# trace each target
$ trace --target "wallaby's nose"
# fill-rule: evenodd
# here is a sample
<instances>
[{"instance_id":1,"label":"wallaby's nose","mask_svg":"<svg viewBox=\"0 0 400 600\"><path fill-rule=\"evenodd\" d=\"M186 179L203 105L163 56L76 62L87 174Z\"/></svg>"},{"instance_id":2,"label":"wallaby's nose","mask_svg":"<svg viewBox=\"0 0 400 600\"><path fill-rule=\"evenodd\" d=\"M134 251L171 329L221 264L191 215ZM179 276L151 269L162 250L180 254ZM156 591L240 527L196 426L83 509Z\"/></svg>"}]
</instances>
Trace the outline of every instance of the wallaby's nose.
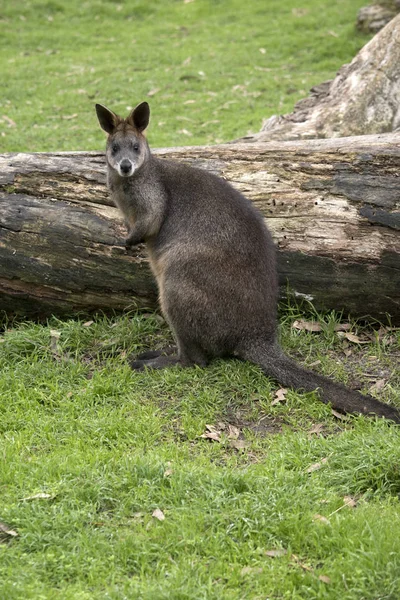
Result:
<instances>
[{"instance_id":1,"label":"wallaby's nose","mask_svg":"<svg viewBox=\"0 0 400 600\"><path fill-rule=\"evenodd\" d=\"M132 164L130 160L128 159L123 159L120 164L120 168L122 173L126 174L130 172L132 167Z\"/></svg>"}]
</instances>

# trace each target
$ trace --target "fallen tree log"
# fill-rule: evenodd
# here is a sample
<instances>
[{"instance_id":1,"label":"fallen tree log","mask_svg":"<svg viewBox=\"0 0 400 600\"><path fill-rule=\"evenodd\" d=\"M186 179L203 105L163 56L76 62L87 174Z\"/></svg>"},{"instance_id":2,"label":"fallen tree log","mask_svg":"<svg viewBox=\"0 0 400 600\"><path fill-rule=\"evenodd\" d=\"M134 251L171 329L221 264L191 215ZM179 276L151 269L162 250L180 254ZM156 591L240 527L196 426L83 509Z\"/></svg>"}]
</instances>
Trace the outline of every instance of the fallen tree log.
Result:
<instances>
[{"instance_id":1,"label":"fallen tree log","mask_svg":"<svg viewBox=\"0 0 400 600\"><path fill-rule=\"evenodd\" d=\"M358 316L368 315L382 319L389 313L393 322L400 322L400 151L399 136L392 134L320 140L178 148L157 150L158 156L183 161L214 172L225 178L250 198L263 213L277 243L281 291L285 292L288 284L296 296L308 298L319 308L344 310ZM48 154L0 154L0 310L31 317L95 311L121 310L154 306L157 295L155 284L148 267L144 248L140 247L128 252L123 247L125 228L117 210L111 205L105 185L104 154L77 152Z\"/></svg>"}]
</instances>

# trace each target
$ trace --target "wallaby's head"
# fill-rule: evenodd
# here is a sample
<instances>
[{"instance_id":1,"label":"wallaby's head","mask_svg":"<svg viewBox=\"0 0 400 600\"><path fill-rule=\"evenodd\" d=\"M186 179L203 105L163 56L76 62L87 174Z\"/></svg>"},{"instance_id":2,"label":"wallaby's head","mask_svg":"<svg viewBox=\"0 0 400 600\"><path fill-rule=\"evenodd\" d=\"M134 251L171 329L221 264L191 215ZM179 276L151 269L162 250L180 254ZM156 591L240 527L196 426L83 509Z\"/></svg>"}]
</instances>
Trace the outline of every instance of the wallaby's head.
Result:
<instances>
[{"instance_id":1,"label":"wallaby's head","mask_svg":"<svg viewBox=\"0 0 400 600\"><path fill-rule=\"evenodd\" d=\"M147 102L143 102L130 112L126 120L120 117L110 110L100 104L96 104L96 112L101 127L108 135L106 151L106 156L108 164L111 168L115 169L121 177L130 177L140 168L149 156L150 152L146 139L143 133L149 123L150 109Z\"/></svg>"}]
</instances>

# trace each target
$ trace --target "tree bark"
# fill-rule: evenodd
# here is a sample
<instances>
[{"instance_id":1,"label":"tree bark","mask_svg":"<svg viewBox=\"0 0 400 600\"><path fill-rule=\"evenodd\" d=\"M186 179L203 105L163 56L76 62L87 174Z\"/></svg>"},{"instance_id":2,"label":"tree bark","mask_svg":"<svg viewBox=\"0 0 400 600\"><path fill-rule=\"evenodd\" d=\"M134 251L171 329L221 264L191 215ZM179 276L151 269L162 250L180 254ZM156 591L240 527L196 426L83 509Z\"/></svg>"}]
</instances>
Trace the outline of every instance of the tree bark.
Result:
<instances>
[{"instance_id":1,"label":"tree bark","mask_svg":"<svg viewBox=\"0 0 400 600\"><path fill-rule=\"evenodd\" d=\"M363 47L350 64L343 65L334 80L327 81L312 88L310 96L298 102L293 112L287 115L273 116L264 121L261 132L241 138L236 141L250 143L275 140L286 140L326 138L383 133L400 130L400 15L396 15L368 44Z\"/></svg>"},{"instance_id":2,"label":"tree bark","mask_svg":"<svg viewBox=\"0 0 400 600\"><path fill-rule=\"evenodd\" d=\"M400 138L393 134L349 138L261 144L243 144L169 149L156 151L159 157L180 160L216 173L225 178L252 200L264 215L277 245L281 292L285 294L288 283L295 296L310 299L319 308L343 310L356 316L369 315L382 319L389 313L393 322L400 322ZM143 246L127 252L122 244L126 231L117 209L112 206L105 185L105 163L103 153L0 154L0 310L30 317L75 314L79 311L116 311L155 306L158 291L150 273Z\"/></svg>"},{"instance_id":3,"label":"tree bark","mask_svg":"<svg viewBox=\"0 0 400 600\"><path fill-rule=\"evenodd\" d=\"M400 0L375 0L372 4L362 7L358 12L356 24L357 29L364 32L371 32L375 33L379 31L392 19L400 12Z\"/></svg>"}]
</instances>

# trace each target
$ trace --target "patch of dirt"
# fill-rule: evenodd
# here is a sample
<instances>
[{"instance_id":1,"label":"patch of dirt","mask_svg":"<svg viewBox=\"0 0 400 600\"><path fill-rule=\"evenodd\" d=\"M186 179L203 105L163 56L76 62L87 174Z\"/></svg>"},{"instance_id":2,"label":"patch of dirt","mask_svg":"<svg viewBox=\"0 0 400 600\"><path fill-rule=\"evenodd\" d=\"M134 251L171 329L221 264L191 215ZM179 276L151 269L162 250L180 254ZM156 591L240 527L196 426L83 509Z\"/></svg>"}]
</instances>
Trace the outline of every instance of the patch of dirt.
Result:
<instances>
[{"instance_id":1,"label":"patch of dirt","mask_svg":"<svg viewBox=\"0 0 400 600\"><path fill-rule=\"evenodd\" d=\"M344 368L349 375L351 382L353 379L355 384L360 384L360 379L369 381L375 379L387 379L392 375L393 369L389 365L385 364L375 356L368 355L361 352L358 352L344 358L337 354L334 356L340 358L340 359Z\"/></svg>"},{"instance_id":2,"label":"patch of dirt","mask_svg":"<svg viewBox=\"0 0 400 600\"><path fill-rule=\"evenodd\" d=\"M287 424L282 418L276 417L266 414L256 420L253 419L242 410L232 411L228 411L226 418L226 423L235 426L242 432L243 429L251 430L252 432L261 437L282 433L282 425ZM239 437L239 440L242 436L242 433Z\"/></svg>"}]
</instances>

